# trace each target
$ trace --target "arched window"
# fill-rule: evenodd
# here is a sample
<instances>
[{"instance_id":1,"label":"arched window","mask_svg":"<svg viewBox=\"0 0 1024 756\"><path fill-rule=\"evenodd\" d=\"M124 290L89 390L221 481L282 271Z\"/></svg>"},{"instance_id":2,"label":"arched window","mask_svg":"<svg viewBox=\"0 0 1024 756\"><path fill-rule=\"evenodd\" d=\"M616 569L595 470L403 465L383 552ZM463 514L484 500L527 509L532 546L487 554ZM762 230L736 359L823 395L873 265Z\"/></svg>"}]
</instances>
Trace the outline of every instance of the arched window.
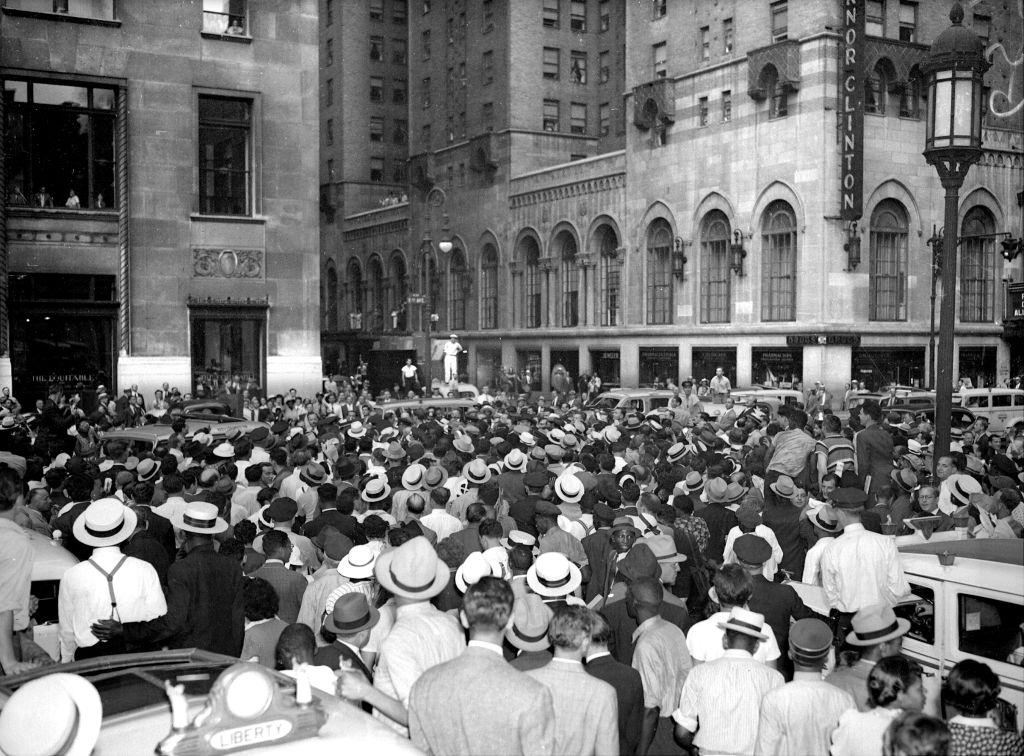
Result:
<instances>
[{"instance_id":1,"label":"arched window","mask_svg":"<svg viewBox=\"0 0 1024 756\"><path fill-rule=\"evenodd\" d=\"M527 328L536 328L544 325L544 314L542 308L542 274L539 263L540 257L540 251L536 240L531 237L525 237L520 246L521 257L524 267L524 304L525 324Z\"/></svg>"},{"instance_id":2,"label":"arched window","mask_svg":"<svg viewBox=\"0 0 1024 756\"><path fill-rule=\"evenodd\" d=\"M565 327L573 327L579 325L579 270L577 264L577 257L578 247L574 236L569 231L564 231L559 234L554 243L554 247L558 252L559 276L561 282L562 304L562 312L561 325Z\"/></svg>"},{"instance_id":3,"label":"arched window","mask_svg":"<svg viewBox=\"0 0 1024 756\"><path fill-rule=\"evenodd\" d=\"M671 259L672 239L672 231L667 221L660 218L652 222L647 231L647 324L671 324L673 309L672 263Z\"/></svg>"},{"instance_id":4,"label":"arched window","mask_svg":"<svg viewBox=\"0 0 1024 756\"><path fill-rule=\"evenodd\" d=\"M370 330L379 331L384 327L385 319L385 280L383 266L381 259L378 255L372 255L367 264L367 288L368 300L367 305L369 321L367 326Z\"/></svg>"},{"instance_id":5,"label":"arched window","mask_svg":"<svg viewBox=\"0 0 1024 756\"><path fill-rule=\"evenodd\" d=\"M409 327L409 319L410 315L407 301L408 297L408 282L404 255L399 250L395 250L391 255L389 267L389 316L391 311L397 312L397 317L393 320L395 331L406 331Z\"/></svg>"},{"instance_id":6,"label":"arched window","mask_svg":"<svg viewBox=\"0 0 1024 756\"><path fill-rule=\"evenodd\" d=\"M701 323L724 323L730 321L731 314L730 244L731 236L730 224L724 213L714 209L704 217L701 227L700 295L701 301Z\"/></svg>"},{"instance_id":7,"label":"arched window","mask_svg":"<svg viewBox=\"0 0 1024 756\"><path fill-rule=\"evenodd\" d=\"M470 281L465 254L461 248L456 247L452 250L449 269L450 294L449 299L450 304L449 311L448 328L452 330L461 330L466 328L467 296L470 285Z\"/></svg>"},{"instance_id":8,"label":"arched window","mask_svg":"<svg viewBox=\"0 0 1024 756\"><path fill-rule=\"evenodd\" d=\"M899 116L905 118L920 118L919 110L921 83L922 77L917 66L914 66L910 71L907 81L903 85L900 91L900 95Z\"/></svg>"},{"instance_id":9,"label":"arched window","mask_svg":"<svg viewBox=\"0 0 1024 756\"><path fill-rule=\"evenodd\" d=\"M864 112L884 115L886 111L887 79L884 67L880 63L871 70L866 78L864 86Z\"/></svg>"},{"instance_id":10,"label":"arched window","mask_svg":"<svg viewBox=\"0 0 1024 756\"><path fill-rule=\"evenodd\" d=\"M493 329L497 327L498 286L498 253L496 247L489 243L484 245L481 254L480 289L480 328L485 329Z\"/></svg>"},{"instance_id":11,"label":"arched window","mask_svg":"<svg viewBox=\"0 0 1024 756\"><path fill-rule=\"evenodd\" d=\"M795 214L789 204L783 201L775 201L768 206L762 217L762 297L761 318L765 321L794 321L796 312L797 235Z\"/></svg>"},{"instance_id":12,"label":"arched window","mask_svg":"<svg viewBox=\"0 0 1024 756\"><path fill-rule=\"evenodd\" d=\"M346 293L347 321L348 328L353 329L361 328L364 309L364 292L361 266L357 258L353 257L349 260L346 270L346 280L344 284Z\"/></svg>"},{"instance_id":13,"label":"arched window","mask_svg":"<svg viewBox=\"0 0 1024 756\"><path fill-rule=\"evenodd\" d=\"M995 221L989 210L981 206L976 206L970 209L963 220L961 231L960 298L960 319L964 322L993 322L996 278L996 239L991 236L995 231ZM989 234L988 238L981 237Z\"/></svg>"},{"instance_id":14,"label":"arched window","mask_svg":"<svg viewBox=\"0 0 1024 756\"><path fill-rule=\"evenodd\" d=\"M788 115L788 88L785 83L780 77L774 65L768 65L763 69L760 79L760 86L769 102L769 118L780 118Z\"/></svg>"},{"instance_id":15,"label":"arched window","mask_svg":"<svg viewBox=\"0 0 1024 756\"><path fill-rule=\"evenodd\" d=\"M870 319L877 321L900 321L907 319L906 300L908 257L908 218L904 207L896 200L884 200L875 208L870 220Z\"/></svg>"},{"instance_id":16,"label":"arched window","mask_svg":"<svg viewBox=\"0 0 1024 756\"><path fill-rule=\"evenodd\" d=\"M600 283L600 323L604 326L615 326L620 324L621 314L621 265L617 257L619 241L614 229L608 225L601 225L596 232Z\"/></svg>"},{"instance_id":17,"label":"arched window","mask_svg":"<svg viewBox=\"0 0 1024 756\"><path fill-rule=\"evenodd\" d=\"M338 326L338 275L333 263L328 265L326 275L326 317L325 330L330 331L336 330Z\"/></svg>"}]
</instances>

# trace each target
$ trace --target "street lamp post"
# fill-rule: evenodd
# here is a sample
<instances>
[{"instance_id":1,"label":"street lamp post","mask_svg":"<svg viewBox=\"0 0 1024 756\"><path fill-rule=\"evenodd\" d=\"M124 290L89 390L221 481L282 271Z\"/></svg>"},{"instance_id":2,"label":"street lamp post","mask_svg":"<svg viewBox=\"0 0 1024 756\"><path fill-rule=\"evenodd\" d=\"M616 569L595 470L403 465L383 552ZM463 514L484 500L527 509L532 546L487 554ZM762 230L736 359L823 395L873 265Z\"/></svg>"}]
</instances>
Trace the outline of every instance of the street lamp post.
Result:
<instances>
[{"instance_id":1,"label":"street lamp post","mask_svg":"<svg viewBox=\"0 0 1024 756\"><path fill-rule=\"evenodd\" d=\"M932 386L936 386L936 351L935 314L937 283L942 271L943 235L941 228L937 232L933 225L933 234L926 242L931 249L931 281L930 304L930 317L928 363L929 367L929 381Z\"/></svg>"},{"instance_id":2,"label":"street lamp post","mask_svg":"<svg viewBox=\"0 0 1024 756\"><path fill-rule=\"evenodd\" d=\"M420 318L423 331L423 366L425 395L429 396L432 391L432 372L430 334L432 330L440 320L440 316L431 309L439 303L431 301L431 282L429 278L429 268L422 270L421 281L423 291L409 296L409 301L420 305ZM443 238L437 245L438 250L446 256L452 251L454 244L447 238ZM426 257L423 264L426 265Z\"/></svg>"},{"instance_id":3,"label":"street lamp post","mask_svg":"<svg viewBox=\"0 0 1024 756\"><path fill-rule=\"evenodd\" d=\"M984 45L979 36L962 25L964 13L959 3L955 1L949 15L952 24L935 39L923 68L928 83L925 160L935 167L945 192L941 301L936 386L936 427L933 460L937 461L949 451L952 404L952 373L955 315L955 293L959 191L970 168L981 157L982 76L989 66L984 56Z\"/></svg>"}]
</instances>

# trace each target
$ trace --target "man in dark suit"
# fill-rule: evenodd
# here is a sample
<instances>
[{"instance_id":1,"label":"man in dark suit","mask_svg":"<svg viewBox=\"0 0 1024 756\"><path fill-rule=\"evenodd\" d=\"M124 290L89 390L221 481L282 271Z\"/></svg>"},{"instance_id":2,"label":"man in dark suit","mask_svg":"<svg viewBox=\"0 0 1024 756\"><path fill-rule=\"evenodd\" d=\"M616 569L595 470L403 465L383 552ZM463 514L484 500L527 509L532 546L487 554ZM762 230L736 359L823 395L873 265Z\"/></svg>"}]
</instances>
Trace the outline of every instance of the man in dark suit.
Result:
<instances>
[{"instance_id":1,"label":"man in dark suit","mask_svg":"<svg viewBox=\"0 0 1024 756\"><path fill-rule=\"evenodd\" d=\"M732 510L726 508L728 483L722 478L715 477L707 481L705 485L705 497L708 503L695 514L699 517L704 519L709 529L710 539L705 550L705 558L716 567L722 565L725 540L730 530L738 524L735 514Z\"/></svg>"},{"instance_id":2,"label":"man in dark suit","mask_svg":"<svg viewBox=\"0 0 1024 756\"><path fill-rule=\"evenodd\" d=\"M289 625L296 622L304 592L308 584L303 576L287 567L292 549L291 541L287 533L279 530L270 530L263 535L262 548L267 559L262 566L254 572L252 576L265 579L273 587L279 598L279 607L278 616Z\"/></svg>"},{"instance_id":3,"label":"man in dark suit","mask_svg":"<svg viewBox=\"0 0 1024 756\"><path fill-rule=\"evenodd\" d=\"M599 502L594 505L593 516L595 532L583 538L581 542L588 561L584 574L586 585L583 599L589 604L596 597L611 586L613 564L618 552L611 538L611 528L615 519L615 512L603 502ZM626 553L632 545L631 540L622 553ZM633 535L633 542L637 536Z\"/></svg>"},{"instance_id":4,"label":"man in dark suit","mask_svg":"<svg viewBox=\"0 0 1024 756\"><path fill-rule=\"evenodd\" d=\"M479 527L480 522L486 517L486 509L482 503L476 502L469 505L466 511L467 524L463 529L452 534L446 539L459 544L466 554L481 550Z\"/></svg>"},{"instance_id":5,"label":"man in dark suit","mask_svg":"<svg viewBox=\"0 0 1024 756\"><path fill-rule=\"evenodd\" d=\"M792 679L793 671L792 663L787 654L791 618L795 620L807 618L826 619L807 607L793 588L788 585L768 581L763 574L763 565L771 556L771 547L766 540L753 534L746 534L739 537L734 544L734 550L738 561L751 577L753 589L746 605L750 610L764 615L766 623L772 628L782 654L778 664L779 670L788 679Z\"/></svg>"},{"instance_id":6,"label":"man in dark suit","mask_svg":"<svg viewBox=\"0 0 1024 756\"><path fill-rule=\"evenodd\" d=\"M372 684L373 678L372 673L365 663L361 655L361 650L369 640L370 632L380 619L379 611L370 605L362 592L352 592L339 596L330 615L324 618L322 630L333 634L335 640L329 645L316 650L313 661L314 664L327 666L334 670L339 670L343 664L364 676L367 682ZM362 708L368 712L372 711L372 706L363 701Z\"/></svg>"},{"instance_id":7,"label":"man in dark suit","mask_svg":"<svg viewBox=\"0 0 1024 756\"><path fill-rule=\"evenodd\" d=\"M855 434L854 443L856 454L857 471L860 485L872 498L883 488L890 485L890 475L893 469L894 445L892 436L881 427L882 411L878 403L872 400L867 400L859 407L859 419L864 428Z\"/></svg>"},{"instance_id":8,"label":"man in dark suit","mask_svg":"<svg viewBox=\"0 0 1024 756\"><path fill-rule=\"evenodd\" d=\"M586 658L585 670L590 674L612 685L616 692L618 704L618 724L620 755L627 756L635 753L639 743L640 732L644 714L644 694L640 674L630 666L617 661L610 655L609 646L612 636L611 629L606 619L599 613L593 612L590 644Z\"/></svg>"}]
</instances>

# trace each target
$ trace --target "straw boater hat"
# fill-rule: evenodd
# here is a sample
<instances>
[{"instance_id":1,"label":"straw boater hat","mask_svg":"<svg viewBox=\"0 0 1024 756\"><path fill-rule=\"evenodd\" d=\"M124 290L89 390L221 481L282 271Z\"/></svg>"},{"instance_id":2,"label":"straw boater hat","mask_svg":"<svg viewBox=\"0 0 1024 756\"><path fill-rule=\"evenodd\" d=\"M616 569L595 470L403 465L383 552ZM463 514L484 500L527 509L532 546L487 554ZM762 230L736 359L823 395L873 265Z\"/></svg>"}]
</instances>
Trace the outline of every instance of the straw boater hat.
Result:
<instances>
[{"instance_id":1,"label":"straw boater hat","mask_svg":"<svg viewBox=\"0 0 1024 756\"><path fill-rule=\"evenodd\" d=\"M483 460L479 458L475 458L464 465L462 469L462 476L472 485L480 486L488 482L491 478L491 471Z\"/></svg>"},{"instance_id":2,"label":"straw boater hat","mask_svg":"<svg viewBox=\"0 0 1024 756\"><path fill-rule=\"evenodd\" d=\"M701 495L701 500L708 503L725 503L729 500L727 499L728 491L728 483L722 478L715 477L707 481L704 487L704 491Z\"/></svg>"},{"instance_id":3,"label":"straw boater hat","mask_svg":"<svg viewBox=\"0 0 1024 756\"><path fill-rule=\"evenodd\" d=\"M214 456L224 459L234 458L235 452L233 445L225 441L216 446L213 451Z\"/></svg>"},{"instance_id":4,"label":"straw boater hat","mask_svg":"<svg viewBox=\"0 0 1024 756\"><path fill-rule=\"evenodd\" d=\"M0 712L0 753L16 756L42 756L46 754L61 754L65 756L90 756L98 740L103 717L102 702L98 691L90 681L76 674L52 673L26 683L16 690Z\"/></svg>"},{"instance_id":5,"label":"straw boater hat","mask_svg":"<svg viewBox=\"0 0 1024 756\"><path fill-rule=\"evenodd\" d=\"M728 619L723 623L718 623L719 629L730 630L754 637L763 642L768 641L768 636L763 633L765 619L763 615L741 607L733 607L730 611Z\"/></svg>"},{"instance_id":6,"label":"straw boater hat","mask_svg":"<svg viewBox=\"0 0 1024 756\"><path fill-rule=\"evenodd\" d=\"M686 445L680 442L677 442L668 448L666 452L666 458L668 462L674 464L680 461L685 457L686 451Z\"/></svg>"},{"instance_id":7,"label":"straw boater hat","mask_svg":"<svg viewBox=\"0 0 1024 756\"><path fill-rule=\"evenodd\" d=\"M419 491L423 489L426 473L426 469L422 464L415 463L408 466L403 473L401 481L403 488L409 491Z\"/></svg>"},{"instance_id":8,"label":"straw boater hat","mask_svg":"<svg viewBox=\"0 0 1024 756\"><path fill-rule=\"evenodd\" d=\"M397 596L414 600L427 600L440 593L448 583L450 574L449 569L443 561L438 558L434 549L425 537L419 535L396 548L383 552L377 559L373 570L378 582L384 589Z\"/></svg>"},{"instance_id":9,"label":"straw boater hat","mask_svg":"<svg viewBox=\"0 0 1024 756\"><path fill-rule=\"evenodd\" d=\"M542 651L548 648L550 644L547 637L547 631L553 613L537 594L527 594L516 599L513 608L512 622L506 631L505 636L510 644L523 651Z\"/></svg>"},{"instance_id":10,"label":"straw boater hat","mask_svg":"<svg viewBox=\"0 0 1024 756\"><path fill-rule=\"evenodd\" d=\"M354 545L339 563L337 569L338 573L344 577L351 579L367 579L373 577L374 571L374 564L378 554L367 544Z\"/></svg>"},{"instance_id":11,"label":"straw boater hat","mask_svg":"<svg viewBox=\"0 0 1024 756\"><path fill-rule=\"evenodd\" d=\"M196 501L188 504L183 512L172 516L171 521L176 528L188 532L205 535L216 535L228 529L228 523L218 516L217 506L206 502Z\"/></svg>"},{"instance_id":12,"label":"straw boater hat","mask_svg":"<svg viewBox=\"0 0 1024 756\"><path fill-rule=\"evenodd\" d=\"M72 527L72 532L75 538L84 545L95 547L114 546L128 539L135 530L137 523L137 514L115 497L106 497L91 503L75 520Z\"/></svg>"},{"instance_id":13,"label":"straw boater hat","mask_svg":"<svg viewBox=\"0 0 1024 756\"><path fill-rule=\"evenodd\" d=\"M694 471L690 471L682 482L683 489L685 494L700 493L704 488L704 481L701 473Z\"/></svg>"},{"instance_id":14,"label":"straw boater hat","mask_svg":"<svg viewBox=\"0 0 1024 756\"><path fill-rule=\"evenodd\" d=\"M457 588L461 593L465 593L469 586L476 584L481 578L489 576L500 577L500 573L495 571L493 564L487 560L481 552L475 551L470 553L456 571L455 576L455 583Z\"/></svg>"},{"instance_id":15,"label":"straw boater hat","mask_svg":"<svg viewBox=\"0 0 1024 756\"><path fill-rule=\"evenodd\" d=\"M782 474L777 480L769 485L770 489L778 496L785 499L792 499L796 492L796 487L792 479Z\"/></svg>"},{"instance_id":16,"label":"straw boater hat","mask_svg":"<svg viewBox=\"0 0 1024 756\"><path fill-rule=\"evenodd\" d=\"M354 421L349 427L345 434L348 436L357 439L366 435L367 429L363 423L359 421Z\"/></svg>"},{"instance_id":17,"label":"straw boater hat","mask_svg":"<svg viewBox=\"0 0 1024 756\"><path fill-rule=\"evenodd\" d=\"M580 569L563 554L559 552L548 552L540 555L528 570L526 580L529 587L536 594L547 597L559 597L566 596L574 592L581 585L582 577Z\"/></svg>"},{"instance_id":18,"label":"straw boater hat","mask_svg":"<svg viewBox=\"0 0 1024 756\"><path fill-rule=\"evenodd\" d=\"M366 483L361 492L361 496L362 500L368 503L374 503L384 501L391 494L391 490L390 486L385 478L375 476L370 478Z\"/></svg>"},{"instance_id":19,"label":"straw boater hat","mask_svg":"<svg viewBox=\"0 0 1024 756\"><path fill-rule=\"evenodd\" d=\"M558 499L567 504L575 504L580 502L584 494L584 487L582 481L575 474L570 473L559 476L556 480L554 487L554 492Z\"/></svg>"},{"instance_id":20,"label":"straw boater hat","mask_svg":"<svg viewBox=\"0 0 1024 756\"><path fill-rule=\"evenodd\" d=\"M852 630L846 637L847 643L857 646L874 646L904 635L910 630L910 622L896 616L892 608L887 605L879 604L862 608L851 618Z\"/></svg>"},{"instance_id":21,"label":"straw boater hat","mask_svg":"<svg viewBox=\"0 0 1024 756\"><path fill-rule=\"evenodd\" d=\"M513 449L504 457L505 466L507 470L515 472L525 472L528 460L521 450L517 449Z\"/></svg>"},{"instance_id":22,"label":"straw boater hat","mask_svg":"<svg viewBox=\"0 0 1024 756\"><path fill-rule=\"evenodd\" d=\"M453 448L460 452L467 454L472 454L475 450L475 448L472 440L467 434L458 434L452 443Z\"/></svg>"},{"instance_id":23,"label":"straw boater hat","mask_svg":"<svg viewBox=\"0 0 1024 756\"><path fill-rule=\"evenodd\" d=\"M532 548L536 545L536 537L524 531L518 530L511 530L506 538L499 539L501 543L505 548L510 549L516 546L524 546Z\"/></svg>"},{"instance_id":24,"label":"straw boater hat","mask_svg":"<svg viewBox=\"0 0 1024 756\"><path fill-rule=\"evenodd\" d=\"M154 480L158 475L160 468L160 464L152 459L147 458L140 461L136 468L136 473L139 482L148 482Z\"/></svg>"},{"instance_id":25,"label":"straw boater hat","mask_svg":"<svg viewBox=\"0 0 1024 756\"><path fill-rule=\"evenodd\" d=\"M813 510L808 513L808 520L814 525L822 530L831 533L839 532L839 525L838 518L834 510L830 506L826 505Z\"/></svg>"},{"instance_id":26,"label":"straw boater hat","mask_svg":"<svg viewBox=\"0 0 1024 756\"><path fill-rule=\"evenodd\" d=\"M370 605L363 593L358 591L342 594L336 599L331 613L326 616L323 623L324 628L337 635L352 635L375 626L380 618L379 610Z\"/></svg>"},{"instance_id":27,"label":"straw boater hat","mask_svg":"<svg viewBox=\"0 0 1024 756\"><path fill-rule=\"evenodd\" d=\"M969 504L971 494L984 492L981 483L969 475L963 474L956 474L948 478L946 482L950 492L951 500L960 505L965 506Z\"/></svg>"},{"instance_id":28,"label":"straw boater hat","mask_svg":"<svg viewBox=\"0 0 1024 756\"><path fill-rule=\"evenodd\" d=\"M424 485L426 490L433 490L444 485L448 478L447 470L439 465L432 465L426 469L424 477Z\"/></svg>"}]
</instances>

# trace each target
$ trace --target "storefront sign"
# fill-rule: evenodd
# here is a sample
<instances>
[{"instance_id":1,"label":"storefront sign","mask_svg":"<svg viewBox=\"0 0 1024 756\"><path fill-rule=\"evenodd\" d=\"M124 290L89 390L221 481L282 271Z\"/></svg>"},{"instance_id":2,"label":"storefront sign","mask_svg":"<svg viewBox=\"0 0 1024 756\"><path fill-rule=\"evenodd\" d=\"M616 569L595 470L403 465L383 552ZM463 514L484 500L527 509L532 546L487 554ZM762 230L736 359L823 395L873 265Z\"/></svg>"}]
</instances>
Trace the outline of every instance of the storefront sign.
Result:
<instances>
[{"instance_id":1,"label":"storefront sign","mask_svg":"<svg viewBox=\"0 0 1024 756\"><path fill-rule=\"evenodd\" d=\"M1007 288L1007 300L1005 321L1024 321L1024 283L1010 283Z\"/></svg>"},{"instance_id":2,"label":"storefront sign","mask_svg":"<svg viewBox=\"0 0 1024 756\"><path fill-rule=\"evenodd\" d=\"M855 347L860 345L860 334L799 334L786 336L787 346L851 346Z\"/></svg>"},{"instance_id":3,"label":"storefront sign","mask_svg":"<svg viewBox=\"0 0 1024 756\"><path fill-rule=\"evenodd\" d=\"M864 112L863 101L864 73L865 0L844 0L842 23L840 104L841 158L840 217L848 221L857 220L862 216Z\"/></svg>"}]
</instances>

